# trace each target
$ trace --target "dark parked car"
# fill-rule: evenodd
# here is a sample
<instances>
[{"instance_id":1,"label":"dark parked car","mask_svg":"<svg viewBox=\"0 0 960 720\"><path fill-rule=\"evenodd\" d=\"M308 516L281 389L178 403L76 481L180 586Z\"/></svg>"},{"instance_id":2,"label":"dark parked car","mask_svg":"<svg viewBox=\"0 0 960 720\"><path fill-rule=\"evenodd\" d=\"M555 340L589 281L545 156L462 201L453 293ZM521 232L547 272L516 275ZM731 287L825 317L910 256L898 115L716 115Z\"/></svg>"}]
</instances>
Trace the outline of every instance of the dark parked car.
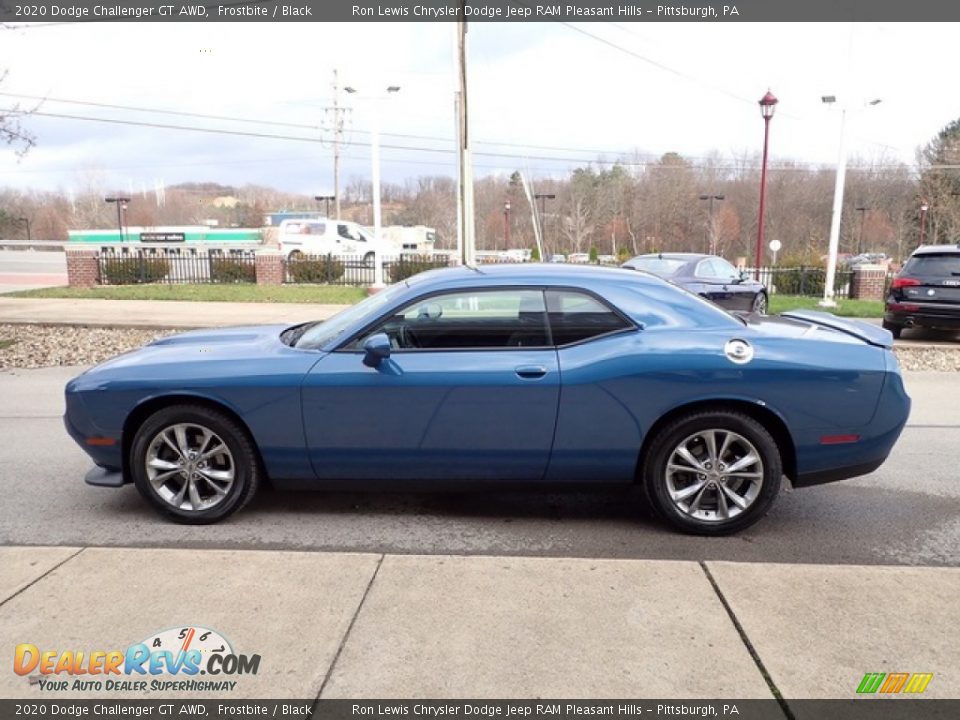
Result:
<instances>
[{"instance_id":1,"label":"dark parked car","mask_svg":"<svg viewBox=\"0 0 960 720\"><path fill-rule=\"evenodd\" d=\"M718 256L688 253L663 253L636 256L621 267L652 273L701 296L728 310L766 313L769 295L764 285L737 270L732 264Z\"/></svg>"},{"instance_id":2,"label":"dark parked car","mask_svg":"<svg viewBox=\"0 0 960 720\"><path fill-rule=\"evenodd\" d=\"M935 329L960 330L960 245L936 245L919 247L892 281L886 303L883 327L898 338L903 328L919 327Z\"/></svg>"},{"instance_id":3,"label":"dark parked car","mask_svg":"<svg viewBox=\"0 0 960 720\"><path fill-rule=\"evenodd\" d=\"M651 274L573 265L519 264L438 269L408 278L321 323L201 330L164 338L94 367L67 383L65 424L70 434L99 466L86 476L90 484L120 487L132 483L162 514L183 523L211 523L245 506L263 481L280 488L360 487L367 480L403 489L413 482L489 484L532 483L552 488L566 484L639 484L659 513L681 530L706 534L730 533L755 523L775 501L785 475L797 488L872 473L888 456L908 417L910 402L903 388L890 333L872 325L819 312L795 311L779 317L732 314Z\"/></svg>"}]
</instances>

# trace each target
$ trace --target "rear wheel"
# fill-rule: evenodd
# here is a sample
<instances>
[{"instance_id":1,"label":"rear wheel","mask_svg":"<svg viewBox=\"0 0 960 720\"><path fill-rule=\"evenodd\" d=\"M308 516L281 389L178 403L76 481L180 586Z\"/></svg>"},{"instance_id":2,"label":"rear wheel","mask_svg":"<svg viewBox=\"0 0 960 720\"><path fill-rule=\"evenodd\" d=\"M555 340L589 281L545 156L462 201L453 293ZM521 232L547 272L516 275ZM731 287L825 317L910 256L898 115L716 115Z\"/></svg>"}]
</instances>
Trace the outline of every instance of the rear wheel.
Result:
<instances>
[{"instance_id":1,"label":"rear wheel","mask_svg":"<svg viewBox=\"0 0 960 720\"><path fill-rule=\"evenodd\" d=\"M890 331L895 339L899 339L902 331L902 326L887 322L888 321L883 321L882 325L884 329Z\"/></svg>"},{"instance_id":2,"label":"rear wheel","mask_svg":"<svg viewBox=\"0 0 960 720\"><path fill-rule=\"evenodd\" d=\"M259 480L259 463L254 445L243 428L225 414L203 406L191 405L178 405L162 409L148 418L138 430L131 447L130 466L136 488L160 513L177 522L187 524L207 524L219 521L245 506L255 494Z\"/></svg>"},{"instance_id":3,"label":"rear wheel","mask_svg":"<svg viewBox=\"0 0 960 720\"><path fill-rule=\"evenodd\" d=\"M723 535L741 530L758 521L769 509L778 495L782 474L782 461L777 443L760 423L741 413L719 410L690 414L679 418L660 430L652 440L643 465L643 485L645 493L656 511L675 527L685 532L704 535Z\"/></svg>"},{"instance_id":4,"label":"rear wheel","mask_svg":"<svg viewBox=\"0 0 960 720\"><path fill-rule=\"evenodd\" d=\"M365 267L370 268L374 267L375 259L375 252L367 252L363 257L363 263Z\"/></svg>"}]
</instances>

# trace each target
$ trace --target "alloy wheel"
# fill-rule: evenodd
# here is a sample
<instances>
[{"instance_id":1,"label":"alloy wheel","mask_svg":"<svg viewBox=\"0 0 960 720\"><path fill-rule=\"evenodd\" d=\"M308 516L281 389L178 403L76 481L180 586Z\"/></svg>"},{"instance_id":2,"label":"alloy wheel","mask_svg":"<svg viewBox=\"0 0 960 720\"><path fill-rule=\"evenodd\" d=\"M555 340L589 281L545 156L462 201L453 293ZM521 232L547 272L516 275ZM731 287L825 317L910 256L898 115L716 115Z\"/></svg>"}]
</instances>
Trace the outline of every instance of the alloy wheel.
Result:
<instances>
[{"instance_id":1,"label":"alloy wheel","mask_svg":"<svg viewBox=\"0 0 960 720\"><path fill-rule=\"evenodd\" d=\"M688 436L673 449L666 466L665 479L669 498L680 512L694 519L706 522L725 522L738 516L750 508L759 495L763 485L764 471L761 455L753 444L744 436L726 429L710 429Z\"/></svg>"},{"instance_id":2,"label":"alloy wheel","mask_svg":"<svg viewBox=\"0 0 960 720\"><path fill-rule=\"evenodd\" d=\"M234 484L236 469L232 453L221 437L205 426L193 423L178 423L166 427L156 434L148 446L145 458L145 469L148 481L158 497L171 506L183 511L195 512L209 509L217 505L226 498Z\"/></svg>"}]
</instances>

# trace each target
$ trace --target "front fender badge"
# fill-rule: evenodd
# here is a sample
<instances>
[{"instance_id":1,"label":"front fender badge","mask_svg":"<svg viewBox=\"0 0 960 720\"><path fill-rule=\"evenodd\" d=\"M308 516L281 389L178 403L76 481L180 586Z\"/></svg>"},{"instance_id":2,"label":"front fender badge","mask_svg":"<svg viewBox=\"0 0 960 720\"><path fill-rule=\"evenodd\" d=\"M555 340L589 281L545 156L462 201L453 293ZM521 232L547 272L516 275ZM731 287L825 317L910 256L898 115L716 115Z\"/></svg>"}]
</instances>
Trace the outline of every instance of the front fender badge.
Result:
<instances>
[{"instance_id":1,"label":"front fender badge","mask_svg":"<svg viewBox=\"0 0 960 720\"><path fill-rule=\"evenodd\" d=\"M745 364L750 362L754 356L754 350L749 343L741 339L732 339L727 342L724 349L726 357L732 362L736 364Z\"/></svg>"}]
</instances>

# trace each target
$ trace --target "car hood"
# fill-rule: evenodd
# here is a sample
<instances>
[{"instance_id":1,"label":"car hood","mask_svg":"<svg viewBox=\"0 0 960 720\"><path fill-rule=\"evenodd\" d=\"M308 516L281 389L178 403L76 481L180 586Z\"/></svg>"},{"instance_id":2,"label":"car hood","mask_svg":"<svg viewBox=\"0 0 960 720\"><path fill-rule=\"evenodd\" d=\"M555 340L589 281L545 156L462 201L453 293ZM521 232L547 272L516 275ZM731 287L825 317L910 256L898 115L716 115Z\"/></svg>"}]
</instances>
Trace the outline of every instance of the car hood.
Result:
<instances>
[{"instance_id":1,"label":"car hood","mask_svg":"<svg viewBox=\"0 0 960 720\"><path fill-rule=\"evenodd\" d=\"M808 310L795 310L782 313L778 316L770 316L754 314L746 314L740 315L750 328L765 335L787 337L802 337L808 335L813 329L820 329L839 334L838 340L842 338L849 342L851 338L879 347L888 348L893 347L893 335L888 331L863 321L835 316L830 313ZM820 334L817 339L824 339L824 335Z\"/></svg>"},{"instance_id":2,"label":"car hood","mask_svg":"<svg viewBox=\"0 0 960 720\"><path fill-rule=\"evenodd\" d=\"M172 363L237 360L264 356L267 348L287 348L280 340L281 333L290 325L244 326L190 331L160 338L140 348L118 356L104 362L91 369L90 373L149 365Z\"/></svg>"}]
</instances>

